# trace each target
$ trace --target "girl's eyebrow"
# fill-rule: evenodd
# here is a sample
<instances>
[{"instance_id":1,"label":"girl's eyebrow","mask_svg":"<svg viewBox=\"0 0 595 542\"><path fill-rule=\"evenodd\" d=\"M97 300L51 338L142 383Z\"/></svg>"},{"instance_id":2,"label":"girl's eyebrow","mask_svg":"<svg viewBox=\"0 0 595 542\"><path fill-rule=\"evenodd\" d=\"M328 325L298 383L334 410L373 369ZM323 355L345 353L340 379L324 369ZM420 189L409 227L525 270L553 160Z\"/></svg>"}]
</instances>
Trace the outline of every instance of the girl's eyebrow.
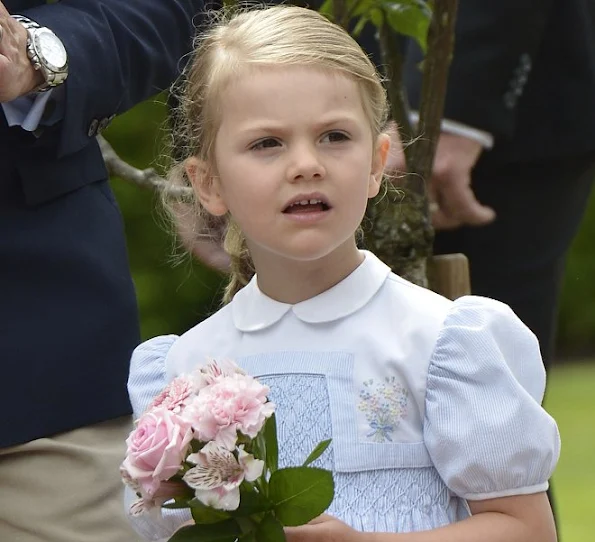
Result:
<instances>
[{"instance_id":1,"label":"girl's eyebrow","mask_svg":"<svg viewBox=\"0 0 595 542\"><path fill-rule=\"evenodd\" d=\"M316 125L317 128L322 129L327 128L334 125L341 124L352 124L357 125L360 121L357 117L349 113L339 114L334 116L330 116L326 119L324 119Z\"/></svg>"},{"instance_id":2,"label":"girl's eyebrow","mask_svg":"<svg viewBox=\"0 0 595 542\"><path fill-rule=\"evenodd\" d=\"M265 133L271 133L288 131L288 126L284 123L267 120L263 120L238 127L238 132L243 135L247 135ZM320 131L335 125L342 124L356 125L361 121L355 116L346 112L346 114L333 115L314 124L313 127L316 131Z\"/></svg>"}]
</instances>

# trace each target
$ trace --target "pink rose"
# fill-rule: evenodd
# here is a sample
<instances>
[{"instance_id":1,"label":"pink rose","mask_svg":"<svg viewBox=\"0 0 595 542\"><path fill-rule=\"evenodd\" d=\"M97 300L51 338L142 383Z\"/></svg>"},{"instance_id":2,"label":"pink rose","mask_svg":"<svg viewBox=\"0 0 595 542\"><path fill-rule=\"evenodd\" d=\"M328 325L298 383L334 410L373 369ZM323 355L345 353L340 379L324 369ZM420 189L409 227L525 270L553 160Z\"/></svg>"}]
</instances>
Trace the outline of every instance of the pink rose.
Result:
<instances>
[{"instance_id":1,"label":"pink rose","mask_svg":"<svg viewBox=\"0 0 595 542\"><path fill-rule=\"evenodd\" d=\"M167 480L178 472L188 450L192 437L192 429L188 422L168 409L159 407L144 414L139 420L136 427L131 433L126 441L128 447L127 454L122 466L131 479L136 481L140 486L143 497L153 498L160 486L162 481Z\"/></svg>"},{"instance_id":2,"label":"pink rose","mask_svg":"<svg viewBox=\"0 0 595 542\"><path fill-rule=\"evenodd\" d=\"M261 384L255 379L245 374L235 373L228 376L220 376L210 385L202 389L186 408L183 414L184 418L190 422L194 430L195 437L202 442L207 442L213 440L229 450L233 449L237 440L237 430L251 438L255 437L262 428L267 418L271 416L274 410L274 404L267 402L268 387Z\"/></svg>"},{"instance_id":3,"label":"pink rose","mask_svg":"<svg viewBox=\"0 0 595 542\"><path fill-rule=\"evenodd\" d=\"M151 410L160 406L177 413L179 413L184 406L189 400L193 393L193 384L191 380L183 375L171 381L162 392L153 399L147 410Z\"/></svg>"}]
</instances>

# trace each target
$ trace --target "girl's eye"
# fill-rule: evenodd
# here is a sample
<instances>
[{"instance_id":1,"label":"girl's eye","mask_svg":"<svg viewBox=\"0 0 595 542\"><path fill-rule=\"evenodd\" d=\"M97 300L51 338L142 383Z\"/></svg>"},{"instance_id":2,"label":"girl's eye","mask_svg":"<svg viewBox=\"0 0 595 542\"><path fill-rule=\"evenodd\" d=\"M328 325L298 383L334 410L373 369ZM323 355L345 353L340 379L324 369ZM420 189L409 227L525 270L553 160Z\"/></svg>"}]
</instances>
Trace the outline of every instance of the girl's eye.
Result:
<instances>
[{"instance_id":1,"label":"girl's eye","mask_svg":"<svg viewBox=\"0 0 595 542\"><path fill-rule=\"evenodd\" d=\"M276 146L280 145L279 141L273 138L267 138L259 141L254 144L249 148L252 150L259 150L276 147Z\"/></svg>"},{"instance_id":2,"label":"girl's eye","mask_svg":"<svg viewBox=\"0 0 595 542\"><path fill-rule=\"evenodd\" d=\"M349 140L349 136L343 132L335 131L333 131L328 133L324 136L323 141L327 141L332 143L337 142L341 142Z\"/></svg>"}]
</instances>

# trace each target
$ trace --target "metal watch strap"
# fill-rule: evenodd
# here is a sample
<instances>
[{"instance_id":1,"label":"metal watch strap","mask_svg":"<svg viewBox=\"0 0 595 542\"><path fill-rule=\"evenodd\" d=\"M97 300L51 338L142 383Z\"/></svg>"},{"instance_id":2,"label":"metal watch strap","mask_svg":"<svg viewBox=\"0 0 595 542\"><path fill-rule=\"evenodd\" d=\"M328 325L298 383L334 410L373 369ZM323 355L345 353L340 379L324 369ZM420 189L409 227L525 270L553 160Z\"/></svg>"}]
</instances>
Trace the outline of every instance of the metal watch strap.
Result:
<instances>
[{"instance_id":1,"label":"metal watch strap","mask_svg":"<svg viewBox=\"0 0 595 542\"><path fill-rule=\"evenodd\" d=\"M30 31L45 28L27 17L16 14L10 16L23 25L28 30L27 49L27 55L35 70L41 71L44 76L45 82L33 91L44 92L63 83L67 77L68 71L61 72L57 72L50 70L43 65L36 51Z\"/></svg>"}]
</instances>

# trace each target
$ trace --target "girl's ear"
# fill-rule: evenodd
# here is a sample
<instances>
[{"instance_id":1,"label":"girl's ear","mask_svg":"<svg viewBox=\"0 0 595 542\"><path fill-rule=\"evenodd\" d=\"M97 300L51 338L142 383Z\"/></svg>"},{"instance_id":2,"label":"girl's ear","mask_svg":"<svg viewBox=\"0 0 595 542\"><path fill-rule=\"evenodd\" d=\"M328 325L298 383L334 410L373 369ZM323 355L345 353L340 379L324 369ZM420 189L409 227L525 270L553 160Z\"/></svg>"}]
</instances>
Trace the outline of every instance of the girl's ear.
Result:
<instances>
[{"instance_id":1,"label":"girl's ear","mask_svg":"<svg viewBox=\"0 0 595 542\"><path fill-rule=\"evenodd\" d=\"M368 197L370 198L374 197L379 193L383 175L390 149L390 136L384 133L379 135L375 147L370 176Z\"/></svg>"},{"instance_id":2,"label":"girl's ear","mask_svg":"<svg viewBox=\"0 0 595 542\"><path fill-rule=\"evenodd\" d=\"M185 170L194 191L202 206L206 209L208 213L214 216L222 216L226 214L228 209L222 196L220 182L219 178L213 175L207 163L193 156L189 158L185 162Z\"/></svg>"}]
</instances>

